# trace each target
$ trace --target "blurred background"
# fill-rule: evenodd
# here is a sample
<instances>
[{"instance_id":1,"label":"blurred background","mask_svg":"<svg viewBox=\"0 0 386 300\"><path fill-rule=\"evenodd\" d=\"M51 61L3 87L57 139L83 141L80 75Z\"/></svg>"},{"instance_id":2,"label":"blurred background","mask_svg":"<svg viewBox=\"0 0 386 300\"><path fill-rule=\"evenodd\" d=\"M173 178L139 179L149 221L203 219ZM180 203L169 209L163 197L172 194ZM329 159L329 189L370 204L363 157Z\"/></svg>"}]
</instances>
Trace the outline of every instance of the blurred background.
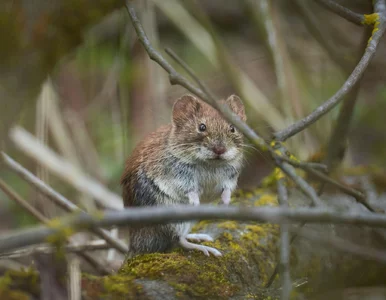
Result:
<instances>
[{"instance_id":1,"label":"blurred background","mask_svg":"<svg viewBox=\"0 0 386 300\"><path fill-rule=\"evenodd\" d=\"M172 103L187 91L180 87L170 85L167 74L155 63L151 61L137 39L122 1L61 0L49 1L15 0L2 0L0 6L0 140L6 153L55 189L84 208L92 210L100 205L93 195L77 186L84 178L119 196L121 192L119 182L125 161L139 140L162 124L169 123ZM309 113L335 93L345 81L355 66L366 45L371 29L352 24L310 0L242 1L227 0L195 1L163 0L145 0L137 2L139 16L152 43L179 71L184 72L163 50L168 47L174 50L199 76L220 99L235 93L241 96L247 107L248 124L268 141L274 131L281 129ZM385 40L383 40L356 93L357 101L349 133L349 146L345 161L347 165L374 165L384 171L386 164L385 137L386 88L385 83L386 69ZM326 149L339 109L336 108L303 133L288 141L289 149L301 159L318 161ZM0 168L0 178L49 218L63 213L48 201L3 164ZM242 188L255 188L272 169L272 163L258 151L247 147L246 165L239 183ZM5 230L26 226L37 222L0 191L0 229ZM370 0L339 0L341 4L359 13L372 13L372 6ZM218 45L226 55L219 57L217 49Z\"/></svg>"}]
</instances>

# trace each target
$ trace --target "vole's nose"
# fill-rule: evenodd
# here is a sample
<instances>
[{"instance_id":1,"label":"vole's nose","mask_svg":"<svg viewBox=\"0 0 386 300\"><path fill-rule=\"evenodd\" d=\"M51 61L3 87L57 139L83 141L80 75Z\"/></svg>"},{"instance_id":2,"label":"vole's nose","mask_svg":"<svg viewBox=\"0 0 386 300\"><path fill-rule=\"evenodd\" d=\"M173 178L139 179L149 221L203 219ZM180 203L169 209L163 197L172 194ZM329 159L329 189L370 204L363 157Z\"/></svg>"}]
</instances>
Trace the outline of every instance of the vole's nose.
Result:
<instances>
[{"instance_id":1,"label":"vole's nose","mask_svg":"<svg viewBox=\"0 0 386 300\"><path fill-rule=\"evenodd\" d=\"M226 150L225 146L219 145L215 146L212 149L213 152L217 155L221 155L225 153L226 151Z\"/></svg>"}]
</instances>

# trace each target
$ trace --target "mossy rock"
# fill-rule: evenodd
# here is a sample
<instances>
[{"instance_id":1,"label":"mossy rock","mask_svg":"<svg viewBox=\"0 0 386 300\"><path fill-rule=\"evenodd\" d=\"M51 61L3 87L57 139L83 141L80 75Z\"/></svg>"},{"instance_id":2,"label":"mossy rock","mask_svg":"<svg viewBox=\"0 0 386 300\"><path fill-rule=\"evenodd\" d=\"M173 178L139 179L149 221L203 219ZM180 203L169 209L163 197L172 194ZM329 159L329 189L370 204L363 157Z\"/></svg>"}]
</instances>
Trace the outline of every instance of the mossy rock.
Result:
<instances>
[{"instance_id":1,"label":"mossy rock","mask_svg":"<svg viewBox=\"0 0 386 300\"><path fill-rule=\"evenodd\" d=\"M137 256L126 261L117 274L105 277L102 283L104 293L102 299L247 299L266 299L266 292L263 287L275 266L276 258L276 247L279 229L277 225L267 224L245 223L224 220L219 222L205 221L200 222L194 227L193 232L209 233L215 238L215 242L204 242L203 244L214 247L222 252L223 257L205 256L199 251L187 251L177 248L168 253L156 253ZM275 194L254 191L246 193L239 191L233 199L233 205L277 205L277 199ZM96 299L90 295L89 299Z\"/></svg>"}]
</instances>

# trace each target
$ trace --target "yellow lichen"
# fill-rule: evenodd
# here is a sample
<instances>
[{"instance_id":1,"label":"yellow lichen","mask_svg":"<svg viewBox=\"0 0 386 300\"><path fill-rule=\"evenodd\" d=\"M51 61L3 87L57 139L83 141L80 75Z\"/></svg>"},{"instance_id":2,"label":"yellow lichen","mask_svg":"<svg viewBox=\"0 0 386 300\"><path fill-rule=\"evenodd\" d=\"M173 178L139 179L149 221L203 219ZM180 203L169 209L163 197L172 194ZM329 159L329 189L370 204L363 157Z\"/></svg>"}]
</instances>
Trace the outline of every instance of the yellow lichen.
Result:
<instances>
[{"instance_id":1,"label":"yellow lichen","mask_svg":"<svg viewBox=\"0 0 386 300\"><path fill-rule=\"evenodd\" d=\"M263 194L258 200L257 199L254 203L255 206L278 206L278 204L277 195L268 193L265 193L267 194Z\"/></svg>"},{"instance_id":2,"label":"yellow lichen","mask_svg":"<svg viewBox=\"0 0 386 300\"><path fill-rule=\"evenodd\" d=\"M370 14L364 14L364 20L361 22L365 25L370 25L374 24L379 21L379 14L377 13L374 13Z\"/></svg>"},{"instance_id":3,"label":"yellow lichen","mask_svg":"<svg viewBox=\"0 0 386 300\"><path fill-rule=\"evenodd\" d=\"M277 180L276 167L272 173L267 176L262 180L261 185L264 188L268 188L273 187L277 182Z\"/></svg>"},{"instance_id":4,"label":"yellow lichen","mask_svg":"<svg viewBox=\"0 0 386 300\"><path fill-rule=\"evenodd\" d=\"M219 229L220 228L234 230L238 228L238 225L236 221L225 221L218 224Z\"/></svg>"},{"instance_id":5,"label":"yellow lichen","mask_svg":"<svg viewBox=\"0 0 386 300\"><path fill-rule=\"evenodd\" d=\"M364 19L362 23L368 25L373 25L373 30L371 35L368 41L368 45L371 42L374 35L379 29L380 21L380 17L378 13L374 13L372 14L366 14L364 15Z\"/></svg>"}]
</instances>

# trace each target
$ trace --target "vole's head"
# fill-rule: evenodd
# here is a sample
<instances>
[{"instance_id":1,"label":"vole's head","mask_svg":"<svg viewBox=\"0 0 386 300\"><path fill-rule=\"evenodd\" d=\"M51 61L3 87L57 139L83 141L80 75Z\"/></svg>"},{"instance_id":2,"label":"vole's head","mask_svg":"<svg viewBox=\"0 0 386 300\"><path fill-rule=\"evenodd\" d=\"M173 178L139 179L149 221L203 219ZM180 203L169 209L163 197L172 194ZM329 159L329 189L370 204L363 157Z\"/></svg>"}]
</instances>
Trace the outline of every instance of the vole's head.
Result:
<instances>
[{"instance_id":1,"label":"vole's head","mask_svg":"<svg viewBox=\"0 0 386 300\"><path fill-rule=\"evenodd\" d=\"M239 160L242 156L243 135L231 124L222 117L219 112L204 102L190 95L185 95L176 101L173 108L173 128L170 140L170 149L175 155L188 161L227 162L234 160ZM232 95L226 100L222 102L228 105L233 112L236 113L244 122L246 119L244 106L239 97Z\"/></svg>"}]
</instances>

